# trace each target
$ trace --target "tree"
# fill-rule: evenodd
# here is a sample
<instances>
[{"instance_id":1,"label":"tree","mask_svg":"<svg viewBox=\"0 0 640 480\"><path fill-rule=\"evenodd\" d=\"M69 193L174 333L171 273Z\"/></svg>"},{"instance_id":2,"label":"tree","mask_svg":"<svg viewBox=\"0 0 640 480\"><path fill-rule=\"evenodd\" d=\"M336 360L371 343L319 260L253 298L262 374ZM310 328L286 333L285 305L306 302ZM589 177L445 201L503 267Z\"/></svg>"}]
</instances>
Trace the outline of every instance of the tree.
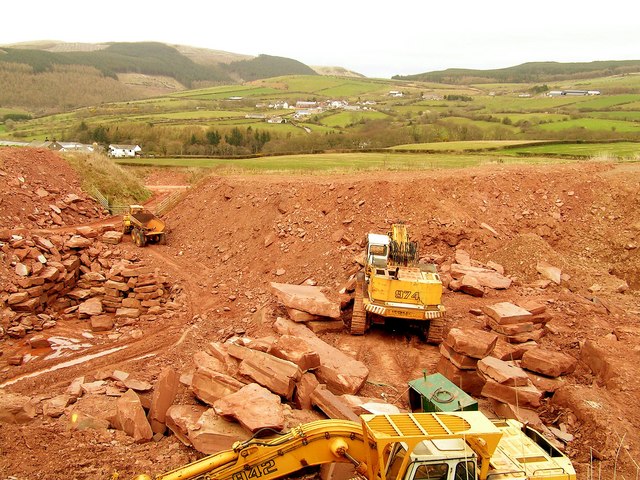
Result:
<instances>
[{"instance_id":1,"label":"tree","mask_svg":"<svg viewBox=\"0 0 640 480\"><path fill-rule=\"evenodd\" d=\"M209 144L215 146L216 146L220 143L221 139L221 135L220 134L217 130L209 129L206 133L206 137Z\"/></svg>"},{"instance_id":2,"label":"tree","mask_svg":"<svg viewBox=\"0 0 640 480\"><path fill-rule=\"evenodd\" d=\"M232 130L230 135L225 135L225 141L230 145L236 146L240 146L244 144L244 137L241 131L236 127L235 126Z\"/></svg>"}]
</instances>

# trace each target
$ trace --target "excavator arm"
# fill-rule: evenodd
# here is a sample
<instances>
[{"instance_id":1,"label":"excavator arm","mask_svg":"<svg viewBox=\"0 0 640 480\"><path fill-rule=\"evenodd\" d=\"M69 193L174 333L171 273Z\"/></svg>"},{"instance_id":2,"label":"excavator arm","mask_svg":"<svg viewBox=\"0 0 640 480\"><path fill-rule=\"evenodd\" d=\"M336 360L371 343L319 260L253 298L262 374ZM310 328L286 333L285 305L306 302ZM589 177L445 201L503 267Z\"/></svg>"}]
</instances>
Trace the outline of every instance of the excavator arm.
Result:
<instances>
[{"instance_id":1,"label":"excavator arm","mask_svg":"<svg viewBox=\"0 0 640 480\"><path fill-rule=\"evenodd\" d=\"M296 427L286 434L274 439L263 440L256 438L236 444L232 449L220 452L158 476L155 480L183 480L187 479L200 480L268 480L281 477L309 466L335 462L353 462L357 473L372 480L371 473L364 462L366 455L362 426L355 422L336 420L321 420ZM151 480L151 476L141 475L135 480Z\"/></svg>"}]
</instances>

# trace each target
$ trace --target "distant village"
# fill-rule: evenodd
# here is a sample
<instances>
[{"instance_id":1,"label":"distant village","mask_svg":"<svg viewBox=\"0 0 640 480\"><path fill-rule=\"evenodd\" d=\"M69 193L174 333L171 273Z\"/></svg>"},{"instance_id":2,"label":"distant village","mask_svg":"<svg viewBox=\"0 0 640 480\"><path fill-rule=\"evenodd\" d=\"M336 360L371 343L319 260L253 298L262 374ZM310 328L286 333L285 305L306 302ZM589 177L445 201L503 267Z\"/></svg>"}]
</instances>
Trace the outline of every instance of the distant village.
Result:
<instances>
[{"instance_id":1,"label":"distant village","mask_svg":"<svg viewBox=\"0 0 640 480\"><path fill-rule=\"evenodd\" d=\"M295 120L299 120L303 119L332 110L355 111L364 111L372 109L372 106L378 103L374 101L364 101L353 104L343 100L328 100L324 101L296 101L295 104L284 101L280 101L268 104L264 103L259 103L254 106L258 109L291 110L295 111L291 117ZM287 117L280 115L273 116L261 113L251 113L244 116L245 118L258 119L262 119L269 123L287 123ZM239 100L243 97L230 97L229 100Z\"/></svg>"},{"instance_id":2,"label":"distant village","mask_svg":"<svg viewBox=\"0 0 640 480\"><path fill-rule=\"evenodd\" d=\"M244 118L262 120L271 124L280 124L295 120L303 120L309 117L334 110L351 111L362 111L373 110L377 102L371 100L361 101L351 104L344 100L327 100L323 101L298 101L291 103L284 101L278 101L271 103L255 103L255 109L294 110L294 114L278 115L270 115L266 113L247 113ZM103 147L96 144L91 145L74 142L60 142L46 139L45 141L37 140L29 142L5 140L0 140L0 146L13 146L37 148L42 148L62 152L83 152L90 153L97 150L104 151ZM130 158L142 156L142 148L138 145L110 144L106 151L108 156L114 158ZM600 90L550 90L545 95L549 97L574 96L594 96L601 95ZM444 100L444 97L436 94L423 94L422 100ZM405 95L402 91L391 90L387 95L392 98L401 98ZM242 96L233 96L226 99L235 101L244 100ZM517 97L528 98L533 96L529 93L520 93ZM490 92L488 96L495 96L497 92Z\"/></svg>"}]
</instances>

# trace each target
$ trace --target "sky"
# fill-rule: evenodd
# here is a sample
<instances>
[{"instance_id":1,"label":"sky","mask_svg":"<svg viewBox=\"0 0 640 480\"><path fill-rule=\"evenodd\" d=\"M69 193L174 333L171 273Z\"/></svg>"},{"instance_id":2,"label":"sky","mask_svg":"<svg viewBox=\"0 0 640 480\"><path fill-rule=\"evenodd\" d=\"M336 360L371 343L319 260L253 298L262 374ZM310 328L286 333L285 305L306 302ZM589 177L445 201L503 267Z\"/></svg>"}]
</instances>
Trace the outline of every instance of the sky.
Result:
<instances>
[{"instance_id":1,"label":"sky","mask_svg":"<svg viewBox=\"0 0 640 480\"><path fill-rule=\"evenodd\" d=\"M533 61L578 62L600 60L640 60L640 0L610 0L603 2L564 0L483 0L434 1L430 0L360 1L338 0L308 1L302 0L180 1L119 0L92 2L73 0L25 0L21 1L3 1L0 10L0 45L37 40L53 40L88 43L154 41L199 47L250 55L265 54L293 58L311 66L341 66L370 77L387 78L450 68L501 68Z\"/></svg>"}]
</instances>

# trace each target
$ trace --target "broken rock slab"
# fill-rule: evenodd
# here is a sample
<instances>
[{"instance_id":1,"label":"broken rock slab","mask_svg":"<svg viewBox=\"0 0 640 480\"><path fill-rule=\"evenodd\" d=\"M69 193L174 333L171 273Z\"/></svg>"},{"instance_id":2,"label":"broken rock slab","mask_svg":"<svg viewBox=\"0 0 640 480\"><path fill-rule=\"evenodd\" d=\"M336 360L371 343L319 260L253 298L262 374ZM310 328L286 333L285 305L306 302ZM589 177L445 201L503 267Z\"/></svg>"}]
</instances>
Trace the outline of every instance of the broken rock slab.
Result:
<instances>
[{"instance_id":1,"label":"broken rock slab","mask_svg":"<svg viewBox=\"0 0 640 480\"><path fill-rule=\"evenodd\" d=\"M488 356L478 361L478 371L482 373L484 376L504 385L513 386L527 386L530 382L529 377L523 369L511 362L501 360L494 357Z\"/></svg>"},{"instance_id":2,"label":"broken rock slab","mask_svg":"<svg viewBox=\"0 0 640 480\"><path fill-rule=\"evenodd\" d=\"M189 437L189 430L198 428L197 422L204 412L208 410L206 407L199 405L173 405L166 411L166 425L176 436L182 443L189 446L191 445L191 441Z\"/></svg>"},{"instance_id":3,"label":"broken rock slab","mask_svg":"<svg viewBox=\"0 0 640 480\"><path fill-rule=\"evenodd\" d=\"M501 402L492 398L489 399L489 400L494 413L501 418L508 418L517 420L524 424L526 424L536 429L541 429L544 425L542 421L535 410Z\"/></svg>"},{"instance_id":4,"label":"broken rock slab","mask_svg":"<svg viewBox=\"0 0 640 480\"><path fill-rule=\"evenodd\" d=\"M516 305L509 302L501 302L491 305L482 307L483 312L500 325L504 325L517 323L530 322L533 316L530 312Z\"/></svg>"},{"instance_id":5,"label":"broken rock slab","mask_svg":"<svg viewBox=\"0 0 640 480\"><path fill-rule=\"evenodd\" d=\"M295 364L299 367L302 372L317 369L320 365L320 358L317 352L311 349L308 343L301 338L289 335L283 335L272 344L268 352L270 354L281 359L286 360Z\"/></svg>"},{"instance_id":6,"label":"broken rock slab","mask_svg":"<svg viewBox=\"0 0 640 480\"><path fill-rule=\"evenodd\" d=\"M541 348L535 348L529 350L522 355L521 367L530 371L551 377L556 377L572 373L575 369L577 365L577 360L571 356L563 353Z\"/></svg>"},{"instance_id":7,"label":"broken rock slab","mask_svg":"<svg viewBox=\"0 0 640 480\"><path fill-rule=\"evenodd\" d=\"M196 422L189 422L187 428L187 435L189 440L194 448L202 453L210 455L231 448L235 442L247 440L250 436L244 428L236 423L228 421L217 414L212 407L200 415Z\"/></svg>"},{"instance_id":8,"label":"broken rock slab","mask_svg":"<svg viewBox=\"0 0 640 480\"><path fill-rule=\"evenodd\" d=\"M44 401L42 405L43 411L43 415L53 418L57 418L64 414L65 410L68 406L76 401L76 397L74 397L68 394L62 394L54 397L50 399Z\"/></svg>"},{"instance_id":9,"label":"broken rock slab","mask_svg":"<svg viewBox=\"0 0 640 480\"><path fill-rule=\"evenodd\" d=\"M263 352L252 350L248 348L233 344L229 344L228 349L230 355L242 359L239 370L240 374L250 378L273 392L290 400L292 399L296 381L300 379L302 372L298 366L294 363Z\"/></svg>"},{"instance_id":10,"label":"broken rock slab","mask_svg":"<svg viewBox=\"0 0 640 480\"><path fill-rule=\"evenodd\" d=\"M549 280L558 285L562 282L562 272L560 268L553 266L546 262L542 261L537 263L536 269L544 278Z\"/></svg>"},{"instance_id":11,"label":"broken rock slab","mask_svg":"<svg viewBox=\"0 0 640 480\"><path fill-rule=\"evenodd\" d=\"M445 357L441 357L436 366L436 372L440 373L465 392L473 396L479 396L485 382L478 374L476 370L463 370L458 368Z\"/></svg>"},{"instance_id":12,"label":"broken rock slab","mask_svg":"<svg viewBox=\"0 0 640 480\"><path fill-rule=\"evenodd\" d=\"M151 403L148 416L149 422L154 433L164 433L166 422L166 413L169 407L173 404L177 394L179 385L179 377L176 371L172 367L167 367L161 372L156 381L151 399Z\"/></svg>"},{"instance_id":13,"label":"broken rock slab","mask_svg":"<svg viewBox=\"0 0 640 480\"><path fill-rule=\"evenodd\" d=\"M313 392L311 395L311 403L317 407L329 418L348 420L358 422L360 418L354 412L348 403L342 398L331 393L326 387L326 385L319 385Z\"/></svg>"},{"instance_id":14,"label":"broken rock slab","mask_svg":"<svg viewBox=\"0 0 640 480\"><path fill-rule=\"evenodd\" d=\"M451 349L460 354L479 359L489 355L497 343L498 335L478 329L464 329L452 328L449 332L444 342L446 346L450 347Z\"/></svg>"},{"instance_id":15,"label":"broken rock slab","mask_svg":"<svg viewBox=\"0 0 640 480\"><path fill-rule=\"evenodd\" d=\"M336 395L347 394L355 394L361 389L369 375L369 370L364 364L323 341L305 326L284 318L279 317L274 324L274 329L282 335L293 335L305 340L309 344L310 349L317 352L320 358L320 366L315 370L315 374L320 382L326 384L328 389Z\"/></svg>"},{"instance_id":16,"label":"broken rock slab","mask_svg":"<svg viewBox=\"0 0 640 480\"><path fill-rule=\"evenodd\" d=\"M296 386L294 397L294 401L297 408L306 410L310 410L313 406L311 396L319 384L319 382L313 373L304 373Z\"/></svg>"},{"instance_id":17,"label":"broken rock slab","mask_svg":"<svg viewBox=\"0 0 640 480\"><path fill-rule=\"evenodd\" d=\"M542 392L530 384L525 386L515 387L504 385L488 378L481 392L481 395L488 398L492 398L501 402L514 405L519 405L528 408L538 408L541 404Z\"/></svg>"},{"instance_id":18,"label":"broken rock slab","mask_svg":"<svg viewBox=\"0 0 640 480\"><path fill-rule=\"evenodd\" d=\"M461 354L452 349L452 348L444 343L441 343L439 347L441 355L446 358L458 368L462 370L476 370L477 366L478 359Z\"/></svg>"},{"instance_id":19,"label":"broken rock slab","mask_svg":"<svg viewBox=\"0 0 640 480\"><path fill-rule=\"evenodd\" d=\"M239 391L245 384L230 376L208 368L205 366L199 365L194 373L192 378L191 387L194 393L199 399L208 404L212 405L219 399Z\"/></svg>"},{"instance_id":20,"label":"broken rock slab","mask_svg":"<svg viewBox=\"0 0 640 480\"><path fill-rule=\"evenodd\" d=\"M11 393L0 389L0 423L19 424L28 423L36 417L36 408L29 397L23 395Z\"/></svg>"},{"instance_id":21,"label":"broken rock slab","mask_svg":"<svg viewBox=\"0 0 640 480\"><path fill-rule=\"evenodd\" d=\"M272 291L276 296L286 307L304 311L311 314L316 315L333 318L340 318L340 306L339 302L330 300L325 294L323 288L318 286L285 284L281 283L271 282L271 287Z\"/></svg>"},{"instance_id":22,"label":"broken rock slab","mask_svg":"<svg viewBox=\"0 0 640 480\"><path fill-rule=\"evenodd\" d=\"M580 358L587 366L596 377L597 383L601 386L613 387L614 388L618 386L619 374L615 366L615 361L611 356L610 352L614 348L615 342L603 340L595 341L588 339L583 343L580 353Z\"/></svg>"},{"instance_id":23,"label":"broken rock slab","mask_svg":"<svg viewBox=\"0 0 640 480\"><path fill-rule=\"evenodd\" d=\"M473 277L482 287L486 287L494 289L507 289L511 286L512 280L491 269L479 267L467 266L455 263L451 265L450 273L453 278L459 280L466 276Z\"/></svg>"},{"instance_id":24,"label":"broken rock slab","mask_svg":"<svg viewBox=\"0 0 640 480\"><path fill-rule=\"evenodd\" d=\"M139 397L133 390L129 390L117 399L117 412L115 416L112 420L114 427L123 431L133 438L136 443L140 443L150 441L153 436L153 432L147 418Z\"/></svg>"},{"instance_id":25,"label":"broken rock slab","mask_svg":"<svg viewBox=\"0 0 640 480\"><path fill-rule=\"evenodd\" d=\"M222 416L235 419L245 428L254 433L263 428L271 428L278 431L283 430L285 423L285 419L283 411L283 407L279 396L272 393L270 391L256 383L252 383L243 387L235 393L218 400L213 405L217 413Z\"/></svg>"}]
</instances>

